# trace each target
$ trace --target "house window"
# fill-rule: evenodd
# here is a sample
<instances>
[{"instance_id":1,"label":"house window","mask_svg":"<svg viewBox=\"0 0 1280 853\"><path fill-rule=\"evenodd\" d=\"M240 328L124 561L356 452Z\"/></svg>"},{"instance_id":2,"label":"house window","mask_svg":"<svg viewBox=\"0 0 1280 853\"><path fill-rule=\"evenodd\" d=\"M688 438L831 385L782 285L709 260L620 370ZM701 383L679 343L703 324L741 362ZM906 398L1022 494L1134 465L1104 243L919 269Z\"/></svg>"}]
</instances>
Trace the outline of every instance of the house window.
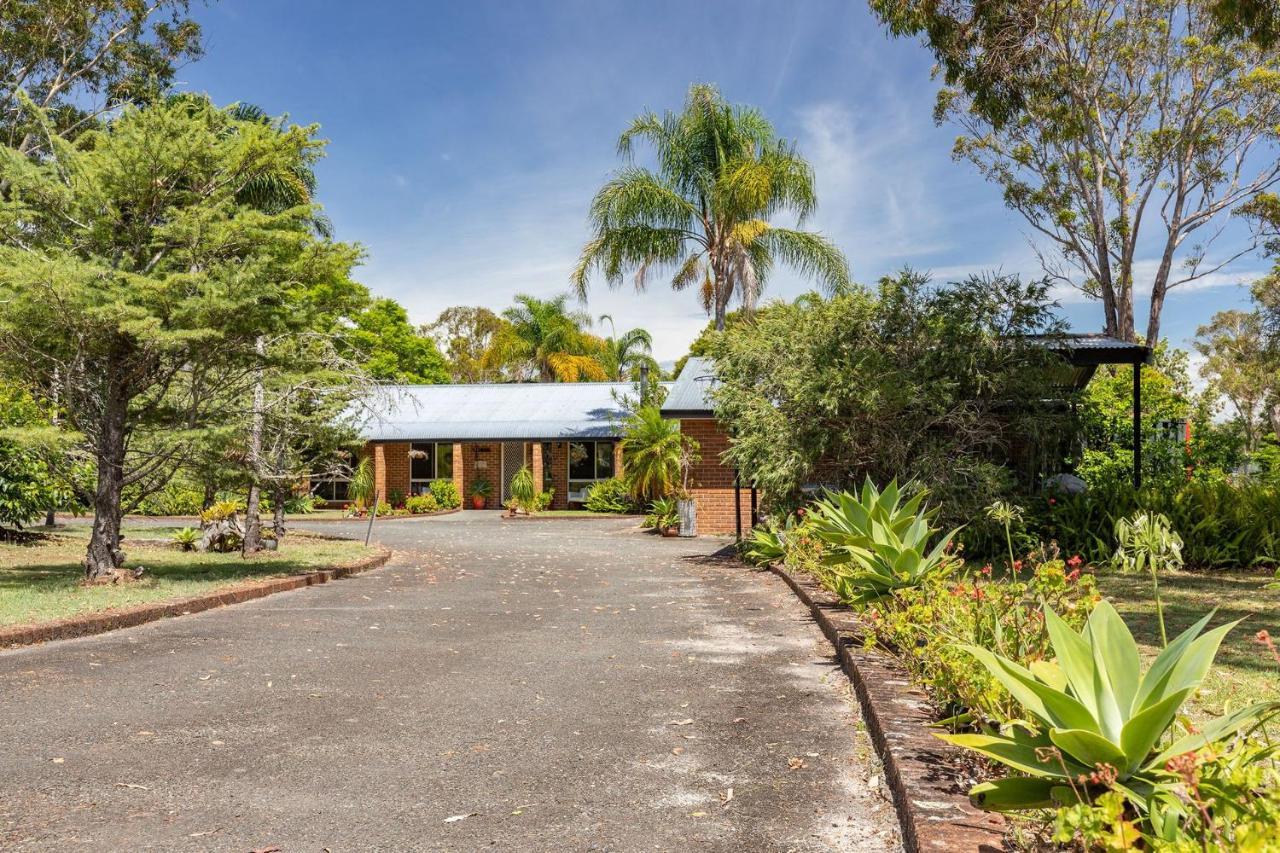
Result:
<instances>
[{"instance_id":1,"label":"house window","mask_svg":"<svg viewBox=\"0 0 1280 853\"><path fill-rule=\"evenodd\" d=\"M412 443L410 451L410 495L425 494L429 492L430 484L433 480L442 479L451 480L453 475L453 443Z\"/></svg>"},{"instance_id":2,"label":"house window","mask_svg":"<svg viewBox=\"0 0 1280 853\"><path fill-rule=\"evenodd\" d=\"M349 478L333 478L320 481L315 484L312 490L313 495L328 502L345 502L349 500Z\"/></svg>"},{"instance_id":3,"label":"house window","mask_svg":"<svg viewBox=\"0 0 1280 853\"><path fill-rule=\"evenodd\" d=\"M585 491L594 483L614 476L614 441L589 441L587 442L571 442L569 446L568 475L569 501L580 502L585 499Z\"/></svg>"}]
</instances>

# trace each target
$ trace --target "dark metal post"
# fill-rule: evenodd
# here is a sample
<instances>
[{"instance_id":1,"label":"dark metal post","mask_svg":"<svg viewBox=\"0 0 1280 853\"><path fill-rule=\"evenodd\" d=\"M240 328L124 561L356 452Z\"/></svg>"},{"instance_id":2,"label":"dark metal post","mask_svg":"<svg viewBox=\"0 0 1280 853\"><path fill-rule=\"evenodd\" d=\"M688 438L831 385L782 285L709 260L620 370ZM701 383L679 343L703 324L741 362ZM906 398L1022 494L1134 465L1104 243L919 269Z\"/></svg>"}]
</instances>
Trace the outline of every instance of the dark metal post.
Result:
<instances>
[{"instance_id":1,"label":"dark metal post","mask_svg":"<svg viewBox=\"0 0 1280 853\"><path fill-rule=\"evenodd\" d=\"M753 527L758 523L757 510L757 489L753 482L750 492L750 501L751 513L750 517L752 526Z\"/></svg>"},{"instance_id":2,"label":"dark metal post","mask_svg":"<svg viewBox=\"0 0 1280 853\"><path fill-rule=\"evenodd\" d=\"M735 470L734 490L735 523L736 537L736 541L741 541L742 537L741 510L741 502L740 473Z\"/></svg>"},{"instance_id":3,"label":"dark metal post","mask_svg":"<svg viewBox=\"0 0 1280 853\"><path fill-rule=\"evenodd\" d=\"M1141 489L1142 439L1141 412L1141 362L1135 362L1133 366L1133 482L1135 490Z\"/></svg>"},{"instance_id":4,"label":"dark metal post","mask_svg":"<svg viewBox=\"0 0 1280 853\"><path fill-rule=\"evenodd\" d=\"M379 494L375 488L374 502L371 511L364 544L367 547L370 541L371 534L376 517L379 500Z\"/></svg>"}]
</instances>

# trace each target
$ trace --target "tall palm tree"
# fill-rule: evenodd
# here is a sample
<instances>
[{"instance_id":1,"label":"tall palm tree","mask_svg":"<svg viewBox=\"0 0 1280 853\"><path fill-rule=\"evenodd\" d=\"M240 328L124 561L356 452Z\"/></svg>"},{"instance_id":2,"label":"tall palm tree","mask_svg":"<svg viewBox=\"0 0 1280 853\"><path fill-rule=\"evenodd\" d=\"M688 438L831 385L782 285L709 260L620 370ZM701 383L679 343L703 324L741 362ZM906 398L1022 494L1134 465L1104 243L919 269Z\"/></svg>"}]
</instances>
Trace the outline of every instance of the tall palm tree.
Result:
<instances>
[{"instance_id":1,"label":"tall palm tree","mask_svg":"<svg viewBox=\"0 0 1280 853\"><path fill-rule=\"evenodd\" d=\"M527 294L517 294L514 305L502 313L509 325L495 345L503 363L526 363L529 371L541 381L581 381L604 380L607 374L597 357L600 351L599 339L584 330L592 321L588 314L568 309L569 293L543 300Z\"/></svg>"},{"instance_id":2,"label":"tall palm tree","mask_svg":"<svg viewBox=\"0 0 1280 853\"><path fill-rule=\"evenodd\" d=\"M596 194L589 213L595 235L585 246L570 281L584 299L592 272L600 271L611 287L621 286L626 270L635 269L635 288L643 290L652 271L659 268L675 270L670 283L676 291L697 286L704 307L722 331L729 304L735 295L749 312L753 309L775 263L786 263L833 291L847 286L850 277L844 255L819 233L771 226L769 216L788 210L801 225L817 207L812 170L790 142L778 139L772 126L757 109L728 104L713 85L697 84L690 89L683 111L660 116L649 111L637 117L618 140L619 153L628 162ZM634 141L647 140L656 154L656 171L633 165Z\"/></svg>"},{"instance_id":3,"label":"tall palm tree","mask_svg":"<svg viewBox=\"0 0 1280 853\"><path fill-rule=\"evenodd\" d=\"M648 366L656 380L659 366L651 354L652 338L647 330L640 328L631 329L619 336L611 316L603 313L598 320L602 323L608 321L612 333L601 341L601 351L598 359L604 368L608 378L612 381L623 382L632 379L642 366Z\"/></svg>"}]
</instances>

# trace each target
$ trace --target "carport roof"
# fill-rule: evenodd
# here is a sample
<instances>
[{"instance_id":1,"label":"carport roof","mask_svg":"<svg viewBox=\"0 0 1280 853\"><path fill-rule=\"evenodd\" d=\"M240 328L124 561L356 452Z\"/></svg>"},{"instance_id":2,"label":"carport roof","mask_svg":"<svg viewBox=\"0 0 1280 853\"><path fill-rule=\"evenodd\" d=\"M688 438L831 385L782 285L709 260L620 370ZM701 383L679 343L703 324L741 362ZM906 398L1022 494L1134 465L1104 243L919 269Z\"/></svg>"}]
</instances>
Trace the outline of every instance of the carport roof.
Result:
<instances>
[{"instance_id":1,"label":"carport roof","mask_svg":"<svg viewBox=\"0 0 1280 853\"><path fill-rule=\"evenodd\" d=\"M371 441L471 441L598 439L619 438L626 413L618 401L625 394L635 395L632 383L528 383L380 386L359 417L361 437Z\"/></svg>"}]
</instances>

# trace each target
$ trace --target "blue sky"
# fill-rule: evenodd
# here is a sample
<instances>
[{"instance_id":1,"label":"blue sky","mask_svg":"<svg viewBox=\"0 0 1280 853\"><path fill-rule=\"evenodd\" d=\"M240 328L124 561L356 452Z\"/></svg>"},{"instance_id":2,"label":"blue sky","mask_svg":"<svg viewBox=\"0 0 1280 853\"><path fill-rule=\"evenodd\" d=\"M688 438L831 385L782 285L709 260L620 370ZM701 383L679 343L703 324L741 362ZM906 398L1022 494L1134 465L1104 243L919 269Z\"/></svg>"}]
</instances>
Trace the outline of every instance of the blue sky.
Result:
<instances>
[{"instance_id":1,"label":"blue sky","mask_svg":"<svg viewBox=\"0 0 1280 853\"><path fill-rule=\"evenodd\" d=\"M729 99L762 108L783 135L794 138L816 171L820 208L809 227L825 232L846 251L854 278L867 283L908 264L944 280L984 269L1039 275L1022 220L1004 208L997 190L949 155L955 129L933 125L931 57L915 43L888 38L860 2L511 2L472 0L453 2L225 0L195 10L207 33L208 56L181 73L182 84L225 102L247 100L301 123L319 123L330 148L319 170L320 195L341 239L361 242L369 253L358 277L374 291L398 299L416 322L428 322L450 304L481 304L501 311L519 291L545 296L566 291L569 272L586 237L586 206L617 161L614 145L627 120L645 108L677 109L691 81L715 82ZM645 295L595 284L587 307L592 314L611 313L620 329L640 325L652 331L659 359L677 359L707 320L691 293L676 294L656 281ZM1249 258L1194 289L1172 293L1166 306L1165 334L1181 346L1214 311L1247 302L1246 282L1265 265ZM1063 294L1065 316L1082 332L1101 328L1101 308L1070 292ZM766 295L790 297L808 288L804 281L779 273Z\"/></svg>"}]
</instances>

